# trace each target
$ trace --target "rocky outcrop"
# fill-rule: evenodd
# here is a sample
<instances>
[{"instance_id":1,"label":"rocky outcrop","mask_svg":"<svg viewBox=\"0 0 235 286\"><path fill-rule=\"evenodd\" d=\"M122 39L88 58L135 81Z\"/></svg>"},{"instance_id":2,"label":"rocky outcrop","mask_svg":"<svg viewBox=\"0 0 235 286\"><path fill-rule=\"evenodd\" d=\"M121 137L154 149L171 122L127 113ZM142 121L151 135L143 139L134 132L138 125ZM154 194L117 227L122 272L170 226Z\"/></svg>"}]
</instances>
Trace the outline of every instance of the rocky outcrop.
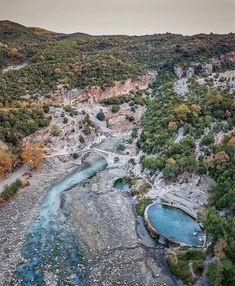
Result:
<instances>
[{"instance_id":1,"label":"rocky outcrop","mask_svg":"<svg viewBox=\"0 0 235 286\"><path fill-rule=\"evenodd\" d=\"M188 77L192 77L194 74L194 68L193 67L189 67L186 71L186 76Z\"/></svg>"},{"instance_id":2,"label":"rocky outcrop","mask_svg":"<svg viewBox=\"0 0 235 286\"><path fill-rule=\"evenodd\" d=\"M213 72L213 65L211 64L206 64L202 66L202 69L205 73L210 74Z\"/></svg>"},{"instance_id":3,"label":"rocky outcrop","mask_svg":"<svg viewBox=\"0 0 235 286\"><path fill-rule=\"evenodd\" d=\"M221 56L221 60L228 62L235 63L235 52L233 51L231 52Z\"/></svg>"},{"instance_id":4,"label":"rocky outcrop","mask_svg":"<svg viewBox=\"0 0 235 286\"><path fill-rule=\"evenodd\" d=\"M146 74L135 79L130 79L121 81L117 81L111 86L103 90L103 89L97 86L89 87L85 89L74 89L65 93L65 101L69 102L76 105L78 103L84 102L93 103L98 103L105 99L117 97L122 95L127 94L133 91L143 90L148 88L149 84L151 84L155 78L157 74L156 72L150 72Z\"/></svg>"},{"instance_id":5,"label":"rocky outcrop","mask_svg":"<svg viewBox=\"0 0 235 286\"><path fill-rule=\"evenodd\" d=\"M174 67L174 71L176 75L179 79L183 77L185 73L185 72L182 67Z\"/></svg>"}]
</instances>

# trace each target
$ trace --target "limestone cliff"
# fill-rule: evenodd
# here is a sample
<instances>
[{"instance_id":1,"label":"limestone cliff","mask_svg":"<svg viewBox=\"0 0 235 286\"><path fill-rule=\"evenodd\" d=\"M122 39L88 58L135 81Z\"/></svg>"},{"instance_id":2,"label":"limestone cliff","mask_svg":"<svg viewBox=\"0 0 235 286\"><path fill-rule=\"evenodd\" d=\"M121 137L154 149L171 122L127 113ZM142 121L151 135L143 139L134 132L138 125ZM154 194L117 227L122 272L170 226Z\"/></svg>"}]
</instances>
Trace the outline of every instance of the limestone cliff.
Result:
<instances>
[{"instance_id":1,"label":"limestone cliff","mask_svg":"<svg viewBox=\"0 0 235 286\"><path fill-rule=\"evenodd\" d=\"M111 98L130 93L131 91L135 91L147 89L149 84L152 82L157 74L156 72L150 72L146 74L135 79L131 79L120 81L116 81L112 86L108 87L104 90L97 86L91 87L84 89L74 89L65 93L64 100L69 102L73 104L84 102L93 103L98 103L107 98Z\"/></svg>"}]
</instances>

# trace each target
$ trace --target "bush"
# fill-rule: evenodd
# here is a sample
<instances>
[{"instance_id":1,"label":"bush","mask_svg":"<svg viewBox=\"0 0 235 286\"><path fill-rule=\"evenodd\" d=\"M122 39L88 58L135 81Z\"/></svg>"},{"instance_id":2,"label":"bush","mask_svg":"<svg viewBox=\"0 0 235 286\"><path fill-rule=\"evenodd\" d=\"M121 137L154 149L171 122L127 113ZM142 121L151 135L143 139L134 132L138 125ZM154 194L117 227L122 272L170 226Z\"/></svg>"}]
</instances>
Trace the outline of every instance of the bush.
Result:
<instances>
[{"instance_id":1,"label":"bush","mask_svg":"<svg viewBox=\"0 0 235 286\"><path fill-rule=\"evenodd\" d=\"M167 260L169 267L174 276L183 281L184 283L189 284L193 283L195 280L192 276L189 266L189 265L187 262L179 260L174 256L169 256Z\"/></svg>"},{"instance_id":2,"label":"bush","mask_svg":"<svg viewBox=\"0 0 235 286\"><path fill-rule=\"evenodd\" d=\"M220 265L221 264L216 263L212 263L208 265L207 277L210 281L211 282L212 282L214 286L222 286L221 282L222 278L222 269Z\"/></svg>"},{"instance_id":3,"label":"bush","mask_svg":"<svg viewBox=\"0 0 235 286\"><path fill-rule=\"evenodd\" d=\"M144 213L147 206L153 203L153 200L149 198L146 198L136 204L135 206L137 214L137 215L144 216Z\"/></svg>"},{"instance_id":4,"label":"bush","mask_svg":"<svg viewBox=\"0 0 235 286\"><path fill-rule=\"evenodd\" d=\"M187 262L192 261L199 261L204 260L206 256L205 253L199 250L188 250L187 252L178 254L178 257L179 259Z\"/></svg>"},{"instance_id":5,"label":"bush","mask_svg":"<svg viewBox=\"0 0 235 286\"><path fill-rule=\"evenodd\" d=\"M61 130L60 129L57 125L52 125L51 128L51 134L54 136L58 136L59 135Z\"/></svg>"},{"instance_id":6,"label":"bush","mask_svg":"<svg viewBox=\"0 0 235 286\"><path fill-rule=\"evenodd\" d=\"M117 147L117 151L124 151L125 150L125 146L123 144L119 144Z\"/></svg>"},{"instance_id":7,"label":"bush","mask_svg":"<svg viewBox=\"0 0 235 286\"><path fill-rule=\"evenodd\" d=\"M79 139L80 143L83 143L81 144L85 143L85 140L83 136L81 135L79 135Z\"/></svg>"},{"instance_id":8,"label":"bush","mask_svg":"<svg viewBox=\"0 0 235 286\"><path fill-rule=\"evenodd\" d=\"M201 261L194 261L192 264L193 270L196 275L200 277L202 274L204 269L203 262Z\"/></svg>"},{"instance_id":9,"label":"bush","mask_svg":"<svg viewBox=\"0 0 235 286\"><path fill-rule=\"evenodd\" d=\"M96 117L98 120L103 121L105 120L105 115L103 111L101 110L97 113Z\"/></svg>"},{"instance_id":10,"label":"bush","mask_svg":"<svg viewBox=\"0 0 235 286\"><path fill-rule=\"evenodd\" d=\"M202 138L200 142L200 146L204 146L203 145L207 146L214 143L215 141L214 136L213 134L210 134L206 135Z\"/></svg>"},{"instance_id":11,"label":"bush","mask_svg":"<svg viewBox=\"0 0 235 286\"><path fill-rule=\"evenodd\" d=\"M0 195L0 199L1 198L5 201L9 200L22 186L22 182L18 179L16 181L9 185L7 185L5 186L3 191Z\"/></svg>"},{"instance_id":12,"label":"bush","mask_svg":"<svg viewBox=\"0 0 235 286\"><path fill-rule=\"evenodd\" d=\"M68 123L68 119L69 118L65 117L63 119L63 124L67 124Z\"/></svg>"},{"instance_id":13,"label":"bush","mask_svg":"<svg viewBox=\"0 0 235 286\"><path fill-rule=\"evenodd\" d=\"M44 112L47 113L50 111L50 106L48 105L44 105L43 108Z\"/></svg>"},{"instance_id":14,"label":"bush","mask_svg":"<svg viewBox=\"0 0 235 286\"><path fill-rule=\"evenodd\" d=\"M118 105L113 105L111 111L114 113L118 112L120 110L120 106Z\"/></svg>"}]
</instances>

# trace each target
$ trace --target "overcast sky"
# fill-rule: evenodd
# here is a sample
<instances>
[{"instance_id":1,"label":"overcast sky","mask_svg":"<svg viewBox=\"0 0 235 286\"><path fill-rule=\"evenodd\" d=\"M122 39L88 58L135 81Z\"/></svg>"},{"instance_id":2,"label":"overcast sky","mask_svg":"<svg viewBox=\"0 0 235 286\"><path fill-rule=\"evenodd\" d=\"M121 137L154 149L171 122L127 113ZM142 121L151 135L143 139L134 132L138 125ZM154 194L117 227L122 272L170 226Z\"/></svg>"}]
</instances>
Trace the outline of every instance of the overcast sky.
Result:
<instances>
[{"instance_id":1,"label":"overcast sky","mask_svg":"<svg viewBox=\"0 0 235 286\"><path fill-rule=\"evenodd\" d=\"M46 28L54 31L70 33L75 32L83 32L91 34L148 34L168 32L186 34L193 34L202 32L207 33L224 33L235 32L235 0L0 0L0 20L11 20L29 26L37 26Z\"/></svg>"}]
</instances>

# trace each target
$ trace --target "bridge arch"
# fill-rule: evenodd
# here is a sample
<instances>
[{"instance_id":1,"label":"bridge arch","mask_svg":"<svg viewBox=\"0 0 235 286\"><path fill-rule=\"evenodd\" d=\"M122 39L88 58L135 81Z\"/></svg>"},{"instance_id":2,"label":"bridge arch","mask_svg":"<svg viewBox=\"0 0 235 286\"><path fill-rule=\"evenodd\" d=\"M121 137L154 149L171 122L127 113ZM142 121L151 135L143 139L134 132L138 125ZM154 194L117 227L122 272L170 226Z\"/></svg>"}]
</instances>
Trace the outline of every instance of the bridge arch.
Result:
<instances>
[{"instance_id":1,"label":"bridge arch","mask_svg":"<svg viewBox=\"0 0 235 286\"><path fill-rule=\"evenodd\" d=\"M88 154L95 153L103 157L107 162L107 164L110 164L108 157L109 156L103 155L105 154L94 149L91 149L89 150L83 154L80 158L81 162L82 162L82 161Z\"/></svg>"}]
</instances>

